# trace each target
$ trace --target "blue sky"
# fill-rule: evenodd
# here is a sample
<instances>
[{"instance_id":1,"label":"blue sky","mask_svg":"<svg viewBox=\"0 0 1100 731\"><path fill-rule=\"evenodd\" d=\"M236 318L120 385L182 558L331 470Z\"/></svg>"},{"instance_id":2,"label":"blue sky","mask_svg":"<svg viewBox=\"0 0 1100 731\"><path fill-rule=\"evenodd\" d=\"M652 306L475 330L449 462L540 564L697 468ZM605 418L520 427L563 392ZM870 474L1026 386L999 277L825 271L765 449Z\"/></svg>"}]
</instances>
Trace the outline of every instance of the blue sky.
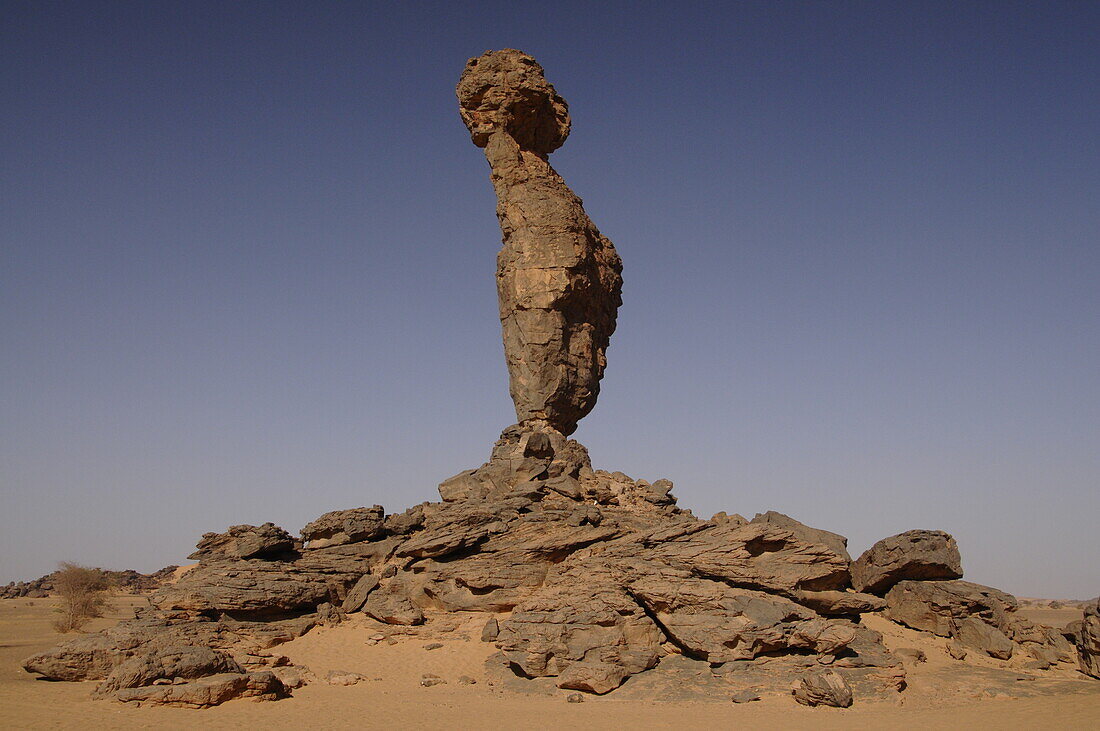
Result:
<instances>
[{"instance_id":1,"label":"blue sky","mask_svg":"<svg viewBox=\"0 0 1100 731\"><path fill-rule=\"evenodd\" d=\"M911 528L946 529L958 538L967 578L1029 596L1090 597L1100 591L1096 522L1100 500L1100 6L1090 3L935 2L583 3L0 3L0 582L37 577L63 560L147 570L182 561L202 532L271 520L294 531L324 511L380 503L393 512L432 498L441 479L483 462L500 430L514 421L496 314L494 275L499 236L486 162L459 122L453 88L468 56L507 46L533 53L571 107L574 134L551 159L624 258L624 301L599 404L576 432L598 467L675 482L680 504L700 514L776 510L849 537L854 556L878 539Z\"/></svg>"}]
</instances>

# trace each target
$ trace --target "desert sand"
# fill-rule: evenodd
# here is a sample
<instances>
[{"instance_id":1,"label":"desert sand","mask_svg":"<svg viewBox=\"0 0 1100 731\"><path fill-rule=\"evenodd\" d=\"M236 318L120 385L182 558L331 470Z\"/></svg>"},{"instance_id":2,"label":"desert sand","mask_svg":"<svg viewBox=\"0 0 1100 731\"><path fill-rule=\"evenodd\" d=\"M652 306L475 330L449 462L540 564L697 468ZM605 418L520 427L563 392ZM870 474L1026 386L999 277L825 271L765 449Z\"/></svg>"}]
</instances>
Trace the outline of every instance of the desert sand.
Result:
<instances>
[{"instance_id":1,"label":"desert sand","mask_svg":"<svg viewBox=\"0 0 1100 731\"><path fill-rule=\"evenodd\" d=\"M909 688L894 701L858 701L849 709L802 707L787 694L765 694L760 702L741 704L714 700L716 683L739 689L730 678L699 675L698 685L681 677L632 678L611 697L586 696L583 703L566 702L571 692L529 681L513 684L487 673L483 662L496 648L479 640L485 615L460 613L432 618L422 627L392 627L357 614L339 626L315 628L305 636L271 650L309 668L315 678L284 701L260 703L240 699L206 710L135 706L89 698L95 683L55 683L37 679L20 668L20 660L65 639L51 628L53 599L12 599L0 601L0 726L7 728L378 728L401 729L712 728L747 725L757 728L873 729L892 728L1095 728L1100 714L1100 683L1067 668L1038 674L1019 672L999 660L987 659L990 677L952 675L953 661L945 654L943 639L904 628L872 615L863 620L885 635L888 648L914 647L926 652L927 662L907 665ZM111 614L86 628L94 632L128 616L147 601L143 596L116 597ZM1078 609L1021 609L1022 616L1061 625L1080 617ZM365 679L351 686L329 685L323 678L334 669L359 674ZM432 687L420 686L423 674L434 674L448 682ZM661 665L675 666L676 656L669 655ZM476 680L474 685L458 681L461 675Z\"/></svg>"}]
</instances>

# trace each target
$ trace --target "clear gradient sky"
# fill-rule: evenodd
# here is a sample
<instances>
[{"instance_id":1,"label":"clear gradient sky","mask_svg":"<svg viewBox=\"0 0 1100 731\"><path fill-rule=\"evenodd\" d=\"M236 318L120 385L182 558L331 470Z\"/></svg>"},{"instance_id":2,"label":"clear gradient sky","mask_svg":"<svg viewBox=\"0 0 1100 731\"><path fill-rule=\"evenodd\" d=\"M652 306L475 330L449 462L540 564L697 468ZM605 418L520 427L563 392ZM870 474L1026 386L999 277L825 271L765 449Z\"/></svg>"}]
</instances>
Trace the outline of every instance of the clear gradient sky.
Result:
<instances>
[{"instance_id":1,"label":"clear gradient sky","mask_svg":"<svg viewBox=\"0 0 1100 731\"><path fill-rule=\"evenodd\" d=\"M911 528L946 529L958 538L967 578L1027 596L1087 597L1100 591L1100 2L365 3L343 2L0 2L0 18L0 582L38 577L63 560L144 571L183 561L202 532L271 520L295 532L323 511L380 503L392 512L434 498L440 480L483 462L500 430L514 421L496 314L495 256L500 240L486 162L459 121L453 88L468 57L507 46L533 53L572 108L573 136L551 159L625 260L624 301L599 404L576 432L598 467L675 482L680 505L701 514L776 510L849 537L853 557L878 539Z\"/></svg>"}]
</instances>

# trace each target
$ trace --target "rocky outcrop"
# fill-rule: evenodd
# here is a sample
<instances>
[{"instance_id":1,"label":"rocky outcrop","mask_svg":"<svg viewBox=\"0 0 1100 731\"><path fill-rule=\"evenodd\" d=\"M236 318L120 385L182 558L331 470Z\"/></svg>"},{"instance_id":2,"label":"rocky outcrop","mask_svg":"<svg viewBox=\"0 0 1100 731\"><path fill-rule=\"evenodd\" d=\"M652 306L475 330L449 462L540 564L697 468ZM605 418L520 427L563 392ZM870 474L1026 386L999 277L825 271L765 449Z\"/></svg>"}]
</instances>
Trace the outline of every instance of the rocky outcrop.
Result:
<instances>
[{"instance_id":1,"label":"rocky outcrop","mask_svg":"<svg viewBox=\"0 0 1100 731\"><path fill-rule=\"evenodd\" d=\"M131 569L117 571L100 569L110 586L116 591L131 594L144 594L154 591L172 579L175 572L179 567L175 565L170 565L150 574L144 574ZM56 571L31 581L12 582L0 587L0 599L25 598L44 598L53 594Z\"/></svg>"},{"instance_id":2,"label":"rocky outcrop","mask_svg":"<svg viewBox=\"0 0 1100 731\"><path fill-rule=\"evenodd\" d=\"M498 257L497 279L501 321L512 396L520 424L544 423L563 434L572 434L578 422L594 408L606 363L606 351L621 301L622 263L611 242L601 234L585 213L581 202L547 161L547 156L563 144L570 131L569 107L546 79L542 67L528 54L507 48L470 59L456 88L460 112L475 145L485 149L498 202L497 212L503 234L503 245Z\"/></svg>"},{"instance_id":3,"label":"rocky outcrop","mask_svg":"<svg viewBox=\"0 0 1100 731\"><path fill-rule=\"evenodd\" d=\"M952 536L941 531L911 530L879 541L857 559L851 566L852 584L857 591L883 595L900 581L908 579L921 580L960 579L963 575L959 550Z\"/></svg>"}]
</instances>

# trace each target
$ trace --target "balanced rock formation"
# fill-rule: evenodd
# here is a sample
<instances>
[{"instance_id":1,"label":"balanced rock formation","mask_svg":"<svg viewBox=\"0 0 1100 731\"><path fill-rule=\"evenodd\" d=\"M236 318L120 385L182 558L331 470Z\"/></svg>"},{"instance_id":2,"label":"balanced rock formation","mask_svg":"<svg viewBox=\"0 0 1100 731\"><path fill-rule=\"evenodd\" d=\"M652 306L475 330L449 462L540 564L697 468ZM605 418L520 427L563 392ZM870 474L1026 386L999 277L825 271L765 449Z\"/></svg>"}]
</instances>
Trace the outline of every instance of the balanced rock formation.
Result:
<instances>
[{"instance_id":1,"label":"balanced rock formation","mask_svg":"<svg viewBox=\"0 0 1100 731\"><path fill-rule=\"evenodd\" d=\"M445 480L438 487L441 499L388 515L380 505L328 512L305 526L297 538L270 523L203 535L195 555L200 564L150 597L150 607L98 634L84 635L24 661L24 669L54 680L102 680L94 695L119 701L205 707L238 697L272 700L286 696L310 676L265 651L322 625L334 625L360 613L412 635L414 626L448 622L456 611L486 613L482 639L497 646L487 668L516 683L523 678L590 693L612 693L631 676L686 663L745 679L778 674L800 704L846 706L856 699L896 694L905 688L905 667L860 616L874 611L917 630L932 631L1000 659L1024 652L1040 664L1068 663L1072 649L1062 634L1014 618L1015 598L985 586L943 579L958 571L958 552L947 534L914 531L880 543L853 565L843 537L771 511L747 520L721 513L706 521L677 506L670 480L647 481L593 468L586 449L568 436L595 402L620 299L621 265L612 246L587 219L579 201L545 160L569 132L568 110L531 56L507 49L470 60L458 88L462 117L490 161L505 244L499 256L498 283L506 353L519 423L504 430L485 464ZM1094 609L1075 638L1093 670L1100 619ZM357 673L334 673L330 684L358 683ZM446 682L425 674L425 688Z\"/></svg>"},{"instance_id":2,"label":"balanced rock formation","mask_svg":"<svg viewBox=\"0 0 1100 731\"><path fill-rule=\"evenodd\" d=\"M543 69L529 54L507 48L470 59L457 86L460 113L475 145L485 149L498 202L497 212L503 234L503 246L498 255L497 283L500 313L512 397L520 424L543 422L566 436L574 432L577 422L594 408L606 362L606 351L621 301L622 263L611 242L601 234L586 215L581 202L547 161L547 156L563 144L570 131L569 107L545 78Z\"/></svg>"}]
</instances>

